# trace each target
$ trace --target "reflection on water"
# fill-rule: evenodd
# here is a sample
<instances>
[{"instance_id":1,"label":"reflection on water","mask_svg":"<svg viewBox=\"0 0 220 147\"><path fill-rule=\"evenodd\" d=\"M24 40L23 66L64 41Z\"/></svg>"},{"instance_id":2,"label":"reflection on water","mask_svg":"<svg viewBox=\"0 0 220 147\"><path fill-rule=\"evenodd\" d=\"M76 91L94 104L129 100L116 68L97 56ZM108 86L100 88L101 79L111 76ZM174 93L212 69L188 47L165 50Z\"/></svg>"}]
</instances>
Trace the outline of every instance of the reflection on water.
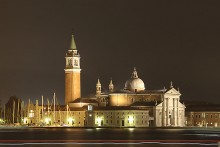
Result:
<instances>
[{"instance_id":1,"label":"reflection on water","mask_svg":"<svg viewBox=\"0 0 220 147\"><path fill-rule=\"evenodd\" d=\"M33 143L15 144L17 143L11 144L0 144L0 146L18 146L23 145L21 146L38 147L47 147L51 146L56 147L73 147L71 146L78 147L89 147L93 146L100 147L106 147L119 146L120 144L120 147L168 147L166 146L173 147L195 147L212 146L218 146L218 144L216 143L207 144L205 143L164 143L154 142L150 143L150 142L148 143L94 143L58 143Z\"/></svg>"},{"instance_id":2,"label":"reflection on water","mask_svg":"<svg viewBox=\"0 0 220 147\"><path fill-rule=\"evenodd\" d=\"M206 146L217 146L217 140L220 140L220 129L198 129L188 128L186 129L180 128L126 128L51 128L36 128L14 129L0 129L0 146L4 146L11 141L6 142L2 142L2 140L8 140L15 141L12 143L20 143L16 145L33 146L43 146L47 147L51 146L57 146L66 147L73 146L82 147L96 146L100 147L105 146L109 146L131 147L137 146L144 147L142 146L159 147L181 147L185 146L189 147ZM189 142L191 141L185 142L188 140L197 140L199 141ZM211 142L208 140L212 140Z\"/></svg>"}]
</instances>

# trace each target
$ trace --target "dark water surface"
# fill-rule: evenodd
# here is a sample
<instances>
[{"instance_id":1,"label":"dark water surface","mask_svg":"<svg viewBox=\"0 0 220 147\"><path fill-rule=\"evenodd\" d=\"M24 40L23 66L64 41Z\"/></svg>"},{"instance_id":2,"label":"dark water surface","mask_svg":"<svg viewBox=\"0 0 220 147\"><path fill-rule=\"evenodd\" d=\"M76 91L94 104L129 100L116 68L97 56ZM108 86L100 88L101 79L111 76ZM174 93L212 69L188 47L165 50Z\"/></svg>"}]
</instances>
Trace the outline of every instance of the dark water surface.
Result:
<instances>
[{"instance_id":1,"label":"dark water surface","mask_svg":"<svg viewBox=\"0 0 220 147\"><path fill-rule=\"evenodd\" d=\"M127 146L131 147L136 146L165 147L163 146L177 147L181 147L185 146L189 147L214 146L218 146L218 142L220 139L220 129L208 128L95 128L53 128L51 127L47 128L28 128L8 129L4 128L0 129L0 146L22 145L23 146L40 146L45 147L52 146L67 147L74 146L78 147L99 146L119 146L123 147Z\"/></svg>"}]
</instances>

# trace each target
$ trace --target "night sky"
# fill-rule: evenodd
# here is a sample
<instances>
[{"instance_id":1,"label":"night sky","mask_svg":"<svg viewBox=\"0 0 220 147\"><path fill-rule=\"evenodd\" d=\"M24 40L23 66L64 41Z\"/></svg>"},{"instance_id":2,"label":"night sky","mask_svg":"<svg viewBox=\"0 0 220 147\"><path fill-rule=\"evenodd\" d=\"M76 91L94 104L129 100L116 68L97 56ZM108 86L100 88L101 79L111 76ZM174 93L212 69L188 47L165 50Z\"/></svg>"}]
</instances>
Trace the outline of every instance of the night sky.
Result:
<instances>
[{"instance_id":1,"label":"night sky","mask_svg":"<svg viewBox=\"0 0 220 147\"><path fill-rule=\"evenodd\" d=\"M112 77L115 88L122 89L126 80L130 78L134 67L136 67L140 78L145 82L146 89L161 89L170 85L171 80L175 88L180 88L181 96L181 100L204 101L220 103L220 16L219 1L187 0L180 1L134 0L18 0L0 0L0 98L4 104L10 96L15 95L25 101L30 97L34 103L34 99L40 99L42 94L46 98L52 99L53 93L55 91L60 103L64 103L64 81L65 53L69 49L72 30L74 33L77 48L81 56L81 66L82 70L81 75L82 93L83 97L95 93L95 85L99 76L104 91L108 90L109 79Z\"/></svg>"}]
</instances>

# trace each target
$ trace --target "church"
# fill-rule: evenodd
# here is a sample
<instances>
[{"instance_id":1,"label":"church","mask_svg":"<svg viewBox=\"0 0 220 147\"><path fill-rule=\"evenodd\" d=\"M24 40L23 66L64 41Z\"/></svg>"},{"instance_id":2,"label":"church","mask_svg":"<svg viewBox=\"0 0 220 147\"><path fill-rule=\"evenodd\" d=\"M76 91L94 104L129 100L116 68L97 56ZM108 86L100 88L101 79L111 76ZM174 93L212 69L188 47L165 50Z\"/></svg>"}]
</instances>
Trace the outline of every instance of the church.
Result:
<instances>
[{"instance_id":1,"label":"church","mask_svg":"<svg viewBox=\"0 0 220 147\"><path fill-rule=\"evenodd\" d=\"M102 92L102 85L100 80L98 78L96 85L96 95L91 98L81 98L81 88L80 75L81 71L80 62L80 56L78 51L74 40L74 36L72 34L71 44L66 54L65 81L65 102L71 110L78 109L83 109L83 113L84 120L81 122L76 122L73 124L80 124L80 126L97 127L148 127L152 126L155 127L178 126L185 126L185 105L180 102L180 92L174 88L171 81L170 87L167 89L151 90L145 89L145 84L138 75L136 68L135 67L133 71L130 78L125 82L125 86L120 89L114 89L114 85L112 80L110 80L108 92Z\"/></svg>"},{"instance_id":2,"label":"church","mask_svg":"<svg viewBox=\"0 0 220 147\"><path fill-rule=\"evenodd\" d=\"M46 105L42 96L41 105L37 99L35 105L29 101L22 111L21 117L23 125L46 126L59 126L82 127L168 127L166 126L180 127L185 126L185 105L180 102L180 98L181 94L179 90L175 90L171 81L170 87L156 90L150 90L145 88L145 84L138 75L138 70L134 68L129 79L129 72L128 75L128 79L125 84L121 89L115 89L113 80L111 79L109 83L109 88L108 92L103 92L101 82L98 78L96 85L94 82L94 87L96 87L96 93L93 97L85 98L81 97L81 76L80 55L76 47L73 34L72 36L70 48L68 50L65 57L66 63L64 71L65 73L65 105L58 105L55 94L52 101L47 100L47 104Z\"/></svg>"}]
</instances>

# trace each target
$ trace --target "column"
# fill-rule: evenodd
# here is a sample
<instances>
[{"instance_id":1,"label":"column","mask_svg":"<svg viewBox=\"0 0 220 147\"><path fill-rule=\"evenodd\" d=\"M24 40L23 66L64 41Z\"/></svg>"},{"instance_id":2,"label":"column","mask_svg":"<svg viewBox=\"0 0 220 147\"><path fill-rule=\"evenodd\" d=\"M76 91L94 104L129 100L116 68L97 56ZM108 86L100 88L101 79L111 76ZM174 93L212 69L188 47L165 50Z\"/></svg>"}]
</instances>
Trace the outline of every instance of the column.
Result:
<instances>
[{"instance_id":1,"label":"column","mask_svg":"<svg viewBox=\"0 0 220 147\"><path fill-rule=\"evenodd\" d=\"M162 125L165 126L166 126L166 112L165 114L166 106L166 101L165 97L163 103L162 116Z\"/></svg>"},{"instance_id":2,"label":"column","mask_svg":"<svg viewBox=\"0 0 220 147\"><path fill-rule=\"evenodd\" d=\"M179 126L179 99L177 99L177 126Z\"/></svg>"},{"instance_id":3,"label":"column","mask_svg":"<svg viewBox=\"0 0 220 147\"><path fill-rule=\"evenodd\" d=\"M167 98L167 106L166 107L167 109L166 112L167 110L166 115L166 125L170 125L169 120L169 98Z\"/></svg>"},{"instance_id":4,"label":"column","mask_svg":"<svg viewBox=\"0 0 220 147\"><path fill-rule=\"evenodd\" d=\"M176 126L176 98L173 98L173 117L174 121L173 119L174 124L172 125Z\"/></svg>"}]
</instances>

